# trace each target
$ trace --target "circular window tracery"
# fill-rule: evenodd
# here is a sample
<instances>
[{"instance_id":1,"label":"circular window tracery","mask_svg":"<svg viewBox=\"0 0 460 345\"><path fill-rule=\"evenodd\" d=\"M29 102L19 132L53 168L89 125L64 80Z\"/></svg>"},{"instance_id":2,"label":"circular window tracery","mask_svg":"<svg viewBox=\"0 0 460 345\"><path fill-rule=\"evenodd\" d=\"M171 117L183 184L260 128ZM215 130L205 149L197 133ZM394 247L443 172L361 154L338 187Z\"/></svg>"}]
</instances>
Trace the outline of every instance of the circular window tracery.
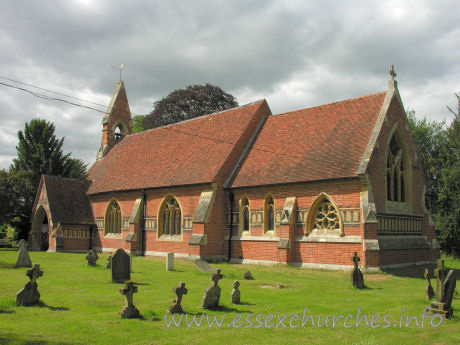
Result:
<instances>
[{"instance_id":1,"label":"circular window tracery","mask_svg":"<svg viewBox=\"0 0 460 345\"><path fill-rule=\"evenodd\" d=\"M317 208L314 215L314 230L323 231L340 230L340 221L339 216L337 211L330 201L324 200Z\"/></svg>"}]
</instances>

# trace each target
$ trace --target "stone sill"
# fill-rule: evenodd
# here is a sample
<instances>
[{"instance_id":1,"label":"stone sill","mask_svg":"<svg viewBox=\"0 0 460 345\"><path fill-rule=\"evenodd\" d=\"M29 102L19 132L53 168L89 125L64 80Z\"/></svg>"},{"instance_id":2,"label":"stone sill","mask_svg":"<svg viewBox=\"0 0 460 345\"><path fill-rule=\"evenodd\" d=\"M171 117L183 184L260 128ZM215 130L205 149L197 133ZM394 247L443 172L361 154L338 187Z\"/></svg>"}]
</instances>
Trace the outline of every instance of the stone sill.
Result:
<instances>
[{"instance_id":1,"label":"stone sill","mask_svg":"<svg viewBox=\"0 0 460 345\"><path fill-rule=\"evenodd\" d=\"M104 235L104 239L122 239L122 234L120 233L114 234L116 233L108 233Z\"/></svg>"},{"instance_id":2,"label":"stone sill","mask_svg":"<svg viewBox=\"0 0 460 345\"><path fill-rule=\"evenodd\" d=\"M279 241L279 237L273 236L232 236L231 240L234 241L266 241L277 242Z\"/></svg>"},{"instance_id":3,"label":"stone sill","mask_svg":"<svg viewBox=\"0 0 460 345\"><path fill-rule=\"evenodd\" d=\"M330 243L362 243L362 238L359 236L343 236L332 234L323 234L325 235L320 235L300 236L296 237L294 241L297 242L318 242L325 243L323 242Z\"/></svg>"},{"instance_id":4,"label":"stone sill","mask_svg":"<svg viewBox=\"0 0 460 345\"><path fill-rule=\"evenodd\" d=\"M180 242L184 239L182 239L182 235L162 235L156 238L157 241L167 241L176 242Z\"/></svg>"}]
</instances>

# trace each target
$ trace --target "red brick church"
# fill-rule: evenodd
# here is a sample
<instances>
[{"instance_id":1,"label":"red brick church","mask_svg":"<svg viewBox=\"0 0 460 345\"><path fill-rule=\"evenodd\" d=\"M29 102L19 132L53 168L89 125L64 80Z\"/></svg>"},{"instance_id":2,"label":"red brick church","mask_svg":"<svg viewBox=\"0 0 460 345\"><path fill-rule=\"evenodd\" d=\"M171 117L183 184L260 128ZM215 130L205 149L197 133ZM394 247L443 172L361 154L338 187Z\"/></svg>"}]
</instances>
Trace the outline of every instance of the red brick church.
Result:
<instances>
[{"instance_id":1,"label":"red brick church","mask_svg":"<svg viewBox=\"0 0 460 345\"><path fill-rule=\"evenodd\" d=\"M132 134L132 120L126 92L123 82L117 83L111 102L102 122L102 138L96 161L84 181L42 175L33 210L30 238L32 249L54 251L86 251L90 249L107 252L122 248L138 255L161 256L173 251L177 257L200 258L212 261L227 260L246 263L287 263L304 267L335 269L351 268L353 252L358 252L362 265L372 269L393 267L431 262L439 257L439 248L430 216L424 206L424 185L421 166L409 129L405 112L392 71L386 91L311 108L273 115L265 100L174 124Z\"/></svg>"}]
</instances>

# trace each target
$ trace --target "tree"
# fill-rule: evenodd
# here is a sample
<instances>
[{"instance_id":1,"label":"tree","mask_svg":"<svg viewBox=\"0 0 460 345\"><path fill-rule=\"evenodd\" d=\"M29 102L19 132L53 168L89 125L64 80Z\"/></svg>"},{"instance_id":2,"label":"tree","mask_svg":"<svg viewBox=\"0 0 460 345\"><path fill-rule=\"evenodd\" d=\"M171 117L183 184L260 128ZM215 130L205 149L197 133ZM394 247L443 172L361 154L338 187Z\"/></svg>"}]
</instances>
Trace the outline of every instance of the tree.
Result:
<instances>
[{"instance_id":1,"label":"tree","mask_svg":"<svg viewBox=\"0 0 460 345\"><path fill-rule=\"evenodd\" d=\"M34 118L29 123L25 123L24 131L19 131L18 134L19 143L16 147L18 155L11 166L8 173L2 171L2 177L5 188L0 191L0 199L7 197L9 192L14 194L19 190L19 201L15 200L8 205L8 211L4 213L8 215L2 222L9 223L17 228L20 234L19 237L26 237L28 231L30 227L30 218L34 200L39 184L41 176L44 174L75 178L83 178L86 174L86 164L79 159L70 158L70 153L64 155L62 149L64 138L60 139L56 138L54 124L45 120Z\"/></svg>"},{"instance_id":2,"label":"tree","mask_svg":"<svg viewBox=\"0 0 460 345\"><path fill-rule=\"evenodd\" d=\"M449 127L445 122L426 121L426 118L417 121L414 111L408 111L409 124L414 141L420 155L425 181L426 188L425 202L428 209L434 218L437 237L442 249L447 252L455 251L460 252L460 95L456 94L458 104L456 112L448 107L449 111L455 116Z\"/></svg>"},{"instance_id":3,"label":"tree","mask_svg":"<svg viewBox=\"0 0 460 345\"><path fill-rule=\"evenodd\" d=\"M154 103L154 110L144 118L144 129L153 128L169 124L228 109L239 106L234 96L226 93L220 88L207 83L206 85L197 85L189 86L185 89L176 90L161 100Z\"/></svg>"},{"instance_id":4,"label":"tree","mask_svg":"<svg viewBox=\"0 0 460 345\"><path fill-rule=\"evenodd\" d=\"M141 115L137 115L133 117L133 127L132 132L134 133L139 132L144 130L144 120L146 116Z\"/></svg>"}]
</instances>

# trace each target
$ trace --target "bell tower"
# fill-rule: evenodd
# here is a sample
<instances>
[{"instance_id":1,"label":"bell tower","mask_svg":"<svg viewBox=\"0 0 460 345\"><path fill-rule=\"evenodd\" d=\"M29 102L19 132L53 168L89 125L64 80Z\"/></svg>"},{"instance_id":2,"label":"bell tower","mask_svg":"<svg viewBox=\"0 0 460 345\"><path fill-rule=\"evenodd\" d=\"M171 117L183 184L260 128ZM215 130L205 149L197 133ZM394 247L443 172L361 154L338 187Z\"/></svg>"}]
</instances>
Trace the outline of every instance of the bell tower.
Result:
<instances>
[{"instance_id":1,"label":"bell tower","mask_svg":"<svg viewBox=\"0 0 460 345\"><path fill-rule=\"evenodd\" d=\"M101 145L97 155L97 161L103 158L113 146L125 136L132 133L133 122L123 81L119 81L116 85L113 95L102 122L103 127Z\"/></svg>"}]
</instances>

